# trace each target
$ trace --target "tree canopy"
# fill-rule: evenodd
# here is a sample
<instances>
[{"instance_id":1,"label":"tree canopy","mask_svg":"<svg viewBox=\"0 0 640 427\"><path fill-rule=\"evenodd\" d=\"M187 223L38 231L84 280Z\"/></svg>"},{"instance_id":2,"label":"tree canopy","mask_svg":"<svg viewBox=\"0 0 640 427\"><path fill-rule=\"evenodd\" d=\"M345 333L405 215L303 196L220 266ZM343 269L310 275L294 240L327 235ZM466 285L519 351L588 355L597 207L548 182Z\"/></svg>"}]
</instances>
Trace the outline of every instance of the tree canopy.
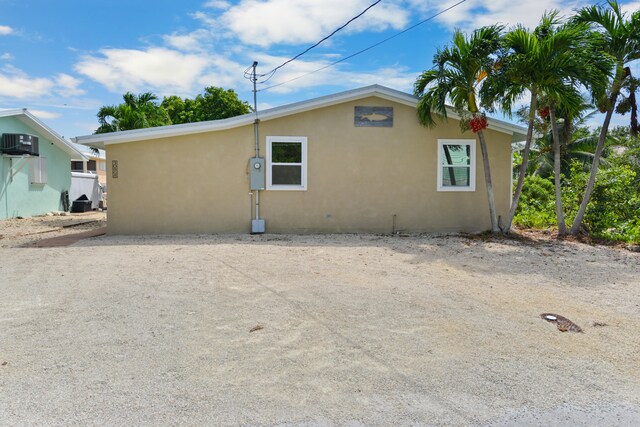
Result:
<instances>
[{"instance_id":1,"label":"tree canopy","mask_svg":"<svg viewBox=\"0 0 640 427\"><path fill-rule=\"evenodd\" d=\"M223 119L249 113L251 109L248 103L240 100L234 90L211 86L204 89L203 93L198 95L193 99L174 96L164 97L161 103L157 103L158 97L154 94L149 92L138 95L128 92L123 95L124 102L118 105L106 106L101 107L97 115L100 126L95 133L105 133L177 124Z\"/></svg>"},{"instance_id":2,"label":"tree canopy","mask_svg":"<svg viewBox=\"0 0 640 427\"><path fill-rule=\"evenodd\" d=\"M100 125L95 133L99 134L160 126L171 124L170 118L164 109L156 103L157 96L149 92L138 95L128 92L123 95L124 102L118 105L101 107L97 114L98 120Z\"/></svg>"}]
</instances>

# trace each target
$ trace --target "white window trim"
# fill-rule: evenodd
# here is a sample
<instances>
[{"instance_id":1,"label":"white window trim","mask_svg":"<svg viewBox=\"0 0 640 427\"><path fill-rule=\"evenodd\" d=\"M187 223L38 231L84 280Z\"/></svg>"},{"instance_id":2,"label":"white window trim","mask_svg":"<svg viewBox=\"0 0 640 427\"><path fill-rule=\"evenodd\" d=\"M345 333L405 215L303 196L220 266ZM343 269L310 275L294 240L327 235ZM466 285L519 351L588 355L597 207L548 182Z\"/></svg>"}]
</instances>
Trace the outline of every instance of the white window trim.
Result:
<instances>
[{"instance_id":1,"label":"white window trim","mask_svg":"<svg viewBox=\"0 0 640 427\"><path fill-rule=\"evenodd\" d=\"M266 141L266 190L289 191L307 191L307 137L275 136L267 136ZM274 163L271 161L272 149L272 142L288 142L301 143L302 147L302 163ZM302 185L272 185L272 165L301 165L302 169L301 174Z\"/></svg>"},{"instance_id":2,"label":"white window trim","mask_svg":"<svg viewBox=\"0 0 640 427\"><path fill-rule=\"evenodd\" d=\"M439 139L437 147L437 191L442 192L474 192L476 187L476 139ZM471 147L470 154L471 158L470 165L470 177L469 186L442 186L443 170L443 145L468 145Z\"/></svg>"},{"instance_id":3,"label":"white window trim","mask_svg":"<svg viewBox=\"0 0 640 427\"><path fill-rule=\"evenodd\" d=\"M33 157L29 158L30 164L29 176L29 180L30 184L35 185L44 185L48 183L47 158L41 156L39 157Z\"/></svg>"}]
</instances>

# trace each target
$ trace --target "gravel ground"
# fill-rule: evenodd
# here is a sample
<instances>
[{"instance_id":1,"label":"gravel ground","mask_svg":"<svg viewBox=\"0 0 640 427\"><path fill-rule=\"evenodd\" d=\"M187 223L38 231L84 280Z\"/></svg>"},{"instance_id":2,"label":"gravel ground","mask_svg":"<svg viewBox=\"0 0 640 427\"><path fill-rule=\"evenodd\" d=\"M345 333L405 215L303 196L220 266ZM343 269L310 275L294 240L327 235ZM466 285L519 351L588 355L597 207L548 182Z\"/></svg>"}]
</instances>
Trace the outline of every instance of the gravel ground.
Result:
<instances>
[{"instance_id":1,"label":"gravel ground","mask_svg":"<svg viewBox=\"0 0 640 427\"><path fill-rule=\"evenodd\" d=\"M107 237L88 239L68 248L3 248L0 257L0 425L260 425L307 426L342 425L640 425L640 253L569 242L494 240L456 236L264 236ZM538 316L542 312L559 313L583 327L584 333L562 333Z\"/></svg>"},{"instance_id":2,"label":"gravel ground","mask_svg":"<svg viewBox=\"0 0 640 427\"><path fill-rule=\"evenodd\" d=\"M84 213L67 213L63 216L56 215L4 220L0 220L0 248L4 248L28 246L39 240L67 235L91 230L106 226L106 212L92 211Z\"/></svg>"}]
</instances>

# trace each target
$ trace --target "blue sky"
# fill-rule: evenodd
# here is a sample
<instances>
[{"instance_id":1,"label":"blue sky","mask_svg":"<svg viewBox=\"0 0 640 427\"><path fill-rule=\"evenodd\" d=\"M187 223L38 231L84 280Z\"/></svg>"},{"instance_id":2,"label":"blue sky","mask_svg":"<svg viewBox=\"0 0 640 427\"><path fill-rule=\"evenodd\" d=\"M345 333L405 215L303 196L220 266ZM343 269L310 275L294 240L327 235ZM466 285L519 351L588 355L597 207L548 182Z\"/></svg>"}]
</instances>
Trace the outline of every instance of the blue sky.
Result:
<instances>
[{"instance_id":1,"label":"blue sky","mask_svg":"<svg viewBox=\"0 0 640 427\"><path fill-rule=\"evenodd\" d=\"M175 95L193 97L210 85L235 89L243 100L252 101L250 82L243 77L243 71L255 60L259 61L258 72L266 72L325 36L371 4L374 0L152 0L95 2L86 0L0 0L0 108L27 108L66 138L93 133L98 124L95 115L100 106L119 103L124 92L153 92L160 96ZM556 8L566 13L589 2L544 0L529 2L469 0L441 16L363 54L320 72L259 93L259 108L271 107L376 83L409 92L417 75L430 66L435 49L449 42L454 27L466 30L493 23L535 25L544 10ZM413 25L457 1L407 0L384 0L359 19L316 49L280 70L264 87L293 78L342 58ZM626 10L640 9L640 0L622 2ZM634 74L640 75L640 65L633 64ZM626 123L627 118L616 118L615 123Z\"/></svg>"}]
</instances>

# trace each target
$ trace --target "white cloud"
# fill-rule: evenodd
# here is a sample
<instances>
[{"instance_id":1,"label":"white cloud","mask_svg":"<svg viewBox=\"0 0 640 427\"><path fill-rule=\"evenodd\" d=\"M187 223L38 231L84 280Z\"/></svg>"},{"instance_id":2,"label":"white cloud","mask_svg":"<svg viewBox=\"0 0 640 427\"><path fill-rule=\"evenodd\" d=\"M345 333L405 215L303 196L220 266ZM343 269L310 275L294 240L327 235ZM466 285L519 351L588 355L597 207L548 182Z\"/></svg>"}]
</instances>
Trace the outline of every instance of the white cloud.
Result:
<instances>
[{"instance_id":1,"label":"white cloud","mask_svg":"<svg viewBox=\"0 0 640 427\"><path fill-rule=\"evenodd\" d=\"M207 65L207 59L203 56L187 54L171 49L159 47L152 47L144 50L136 49L102 49L99 56L85 56L75 66L76 71L100 83L112 91L120 93L127 91L157 91L163 94L167 93L180 94L190 93L194 84L202 74Z\"/></svg>"},{"instance_id":2,"label":"white cloud","mask_svg":"<svg viewBox=\"0 0 640 427\"><path fill-rule=\"evenodd\" d=\"M488 2L480 0L467 0L467 1L440 15L437 20L450 28L460 28L468 32L478 27L499 23L508 27L516 24L520 24L533 29L537 24L545 11L556 9L560 11L561 15L570 15L573 10L590 3L580 0L561 1L557 0L543 0L514 2L510 0L493 0ZM422 10L424 14L432 14L443 10L457 3L460 0L449 0L444 3L423 2L419 0L411 0L411 4L415 7Z\"/></svg>"},{"instance_id":3,"label":"white cloud","mask_svg":"<svg viewBox=\"0 0 640 427\"><path fill-rule=\"evenodd\" d=\"M29 109L29 112L36 116L37 117L44 120L48 120L55 119L61 117L61 114L44 110L37 110Z\"/></svg>"},{"instance_id":4,"label":"white cloud","mask_svg":"<svg viewBox=\"0 0 640 427\"><path fill-rule=\"evenodd\" d=\"M44 78L34 78L30 77L20 70L11 66L6 66L0 72L0 96L23 99L39 97L50 92L55 85L50 79Z\"/></svg>"},{"instance_id":5,"label":"white cloud","mask_svg":"<svg viewBox=\"0 0 640 427\"><path fill-rule=\"evenodd\" d=\"M10 61L14 59L14 57L11 53L7 52L6 52L2 54L1 53L0 58L1 60Z\"/></svg>"},{"instance_id":6,"label":"white cloud","mask_svg":"<svg viewBox=\"0 0 640 427\"><path fill-rule=\"evenodd\" d=\"M219 19L214 19L201 13L195 16L211 26L223 26L245 44L265 47L279 43L293 45L315 42L345 23L351 18L362 11L370 4L370 0L300 0L293 2L289 0L242 0L239 4L235 5L222 14ZM391 28L398 29L403 28L409 20L409 12L394 3L380 3L343 30L346 33L358 31L380 31Z\"/></svg>"},{"instance_id":7,"label":"white cloud","mask_svg":"<svg viewBox=\"0 0 640 427\"><path fill-rule=\"evenodd\" d=\"M187 34L172 34L163 36L163 39L167 45L173 48L184 51L201 51L203 48L203 41L207 39L209 35L208 31L200 29Z\"/></svg>"},{"instance_id":8,"label":"white cloud","mask_svg":"<svg viewBox=\"0 0 640 427\"><path fill-rule=\"evenodd\" d=\"M375 84L379 84L404 91L410 91L418 71L411 71L403 67L386 67L366 72L361 71L353 72L342 69L338 66L329 67L320 72L314 73L312 72L328 65L330 61L305 61L299 60L291 63L279 71L274 77L259 88L264 88L286 82L286 84L269 89L269 93L289 93L303 89L326 85L349 87L357 87ZM258 59L265 69L270 69L282 62L286 58L266 55L260 55Z\"/></svg>"},{"instance_id":9,"label":"white cloud","mask_svg":"<svg viewBox=\"0 0 640 427\"><path fill-rule=\"evenodd\" d=\"M12 34L14 30L11 27L3 25L0 25L0 36L3 35L7 35Z\"/></svg>"},{"instance_id":10,"label":"white cloud","mask_svg":"<svg viewBox=\"0 0 640 427\"><path fill-rule=\"evenodd\" d=\"M86 93L85 91L79 88L79 87L82 82L81 80L64 73L61 73L57 75L55 80L57 88L56 90L60 95L65 96L77 96Z\"/></svg>"},{"instance_id":11,"label":"white cloud","mask_svg":"<svg viewBox=\"0 0 640 427\"><path fill-rule=\"evenodd\" d=\"M621 4L621 8L623 12L630 15L630 14L639 10L640 10L640 1L635 1L633 2L628 3L624 4Z\"/></svg>"},{"instance_id":12,"label":"white cloud","mask_svg":"<svg viewBox=\"0 0 640 427\"><path fill-rule=\"evenodd\" d=\"M206 2L202 5L206 8L217 9L227 9L231 7L231 5L228 1L220 0L211 0Z\"/></svg>"},{"instance_id":13,"label":"white cloud","mask_svg":"<svg viewBox=\"0 0 640 427\"><path fill-rule=\"evenodd\" d=\"M37 99L46 98L54 96L61 96L66 97L80 95L86 92L79 88L81 81L69 75L61 73L51 78L39 77L32 77L28 75L23 71L11 65L6 65L0 72L0 97L4 97L20 99Z\"/></svg>"}]
</instances>

